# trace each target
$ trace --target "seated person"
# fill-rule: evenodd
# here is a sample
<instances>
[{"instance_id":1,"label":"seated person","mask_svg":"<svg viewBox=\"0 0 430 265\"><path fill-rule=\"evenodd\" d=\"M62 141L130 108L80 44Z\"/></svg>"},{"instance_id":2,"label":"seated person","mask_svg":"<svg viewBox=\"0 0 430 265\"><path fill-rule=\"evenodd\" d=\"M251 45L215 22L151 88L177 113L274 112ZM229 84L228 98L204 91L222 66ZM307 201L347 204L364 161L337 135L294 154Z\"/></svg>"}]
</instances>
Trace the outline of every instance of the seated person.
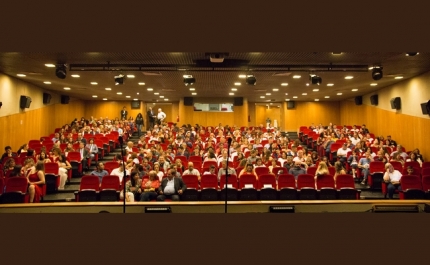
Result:
<instances>
[{"instance_id":1,"label":"seated person","mask_svg":"<svg viewBox=\"0 0 430 265\"><path fill-rule=\"evenodd\" d=\"M183 175L196 175L198 177L198 181L200 182L201 176L200 177L200 172L198 170L194 168L193 162L188 162L188 169L183 172Z\"/></svg>"},{"instance_id":2,"label":"seated person","mask_svg":"<svg viewBox=\"0 0 430 265\"><path fill-rule=\"evenodd\" d=\"M298 160L294 162L294 166L289 169L288 173L294 176L297 182L298 175L305 174L306 174L306 169L302 167L302 163Z\"/></svg>"},{"instance_id":3,"label":"seated person","mask_svg":"<svg viewBox=\"0 0 430 265\"><path fill-rule=\"evenodd\" d=\"M221 177L221 176L226 175L227 171L229 175L236 175L236 170L234 168L228 167L228 171L227 168L227 161L225 160L224 159L221 163L221 167L218 172L218 181L220 181ZM229 165L231 165L230 162Z\"/></svg>"},{"instance_id":4,"label":"seated person","mask_svg":"<svg viewBox=\"0 0 430 265\"><path fill-rule=\"evenodd\" d=\"M148 175L149 175L149 179L144 179L141 185L142 194L141 195L140 201L148 201L155 200L157 197L157 191L160 186L160 182L158 177L155 171L150 171Z\"/></svg>"},{"instance_id":5,"label":"seated person","mask_svg":"<svg viewBox=\"0 0 430 265\"><path fill-rule=\"evenodd\" d=\"M389 199L393 199L393 197L395 190L401 190L400 181L402 174L397 170L395 170L393 166L389 163L388 162L385 166L386 171L383 177L383 179L387 185L388 183L387 188Z\"/></svg>"},{"instance_id":6,"label":"seated person","mask_svg":"<svg viewBox=\"0 0 430 265\"><path fill-rule=\"evenodd\" d=\"M99 177L100 181L101 184L102 177L107 176L105 175L109 175L108 170L107 172L104 168L104 163L102 162L98 162L96 166L96 170L92 171L90 175L94 175Z\"/></svg>"},{"instance_id":7,"label":"seated person","mask_svg":"<svg viewBox=\"0 0 430 265\"><path fill-rule=\"evenodd\" d=\"M157 202L158 201L164 201L166 198L175 201L179 201L180 199L179 195L182 195L185 190L186 190L186 186L182 179L183 178L179 178L173 177L177 174L176 173L173 169L168 169L167 174L167 178L164 178L161 182L161 184L158 190Z\"/></svg>"},{"instance_id":8,"label":"seated person","mask_svg":"<svg viewBox=\"0 0 430 265\"><path fill-rule=\"evenodd\" d=\"M120 181L120 183L121 183L124 176L124 168L123 164L120 164L118 168L113 169L111 173L109 174L111 175L118 176ZM128 170L126 170L126 174L125 174L126 176L130 175L130 171Z\"/></svg>"}]
</instances>

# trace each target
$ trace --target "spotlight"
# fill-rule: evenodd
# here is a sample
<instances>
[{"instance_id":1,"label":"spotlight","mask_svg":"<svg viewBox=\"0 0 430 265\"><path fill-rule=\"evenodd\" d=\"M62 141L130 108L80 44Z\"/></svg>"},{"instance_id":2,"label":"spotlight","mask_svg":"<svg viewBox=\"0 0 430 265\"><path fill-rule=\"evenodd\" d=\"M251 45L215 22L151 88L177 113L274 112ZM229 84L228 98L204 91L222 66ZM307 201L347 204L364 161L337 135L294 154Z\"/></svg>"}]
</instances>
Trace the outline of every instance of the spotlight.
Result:
<instances>
[{"instance_id":1,"label":"spotlight","mask_svg":"<svg viewBox=\"0 0 430 265\"><path fill-rule=\"evenodd\" d=\"M414 56L420 54L417 52L408 52L407 51L406 56Z\"/></svg>"},{"instance_id":2,"label":"spotlight","mask_svg":"<svg viewBox=\"0 0 430 265\"><path fill-rule=\"evenodd\" d=\"M120 74L121 75L115 76L115 85L122 85L124 82L124 75Z\"/></svg>"},{"instance_id":3,"label":"spotlight","mask_svg":"<svg viewBox=\"0 0 430 265\"><path fill-rule=\"evenodd\" d=\"M246 83L249 85L256 85L256 80L255 76L251 75L248 75L246 78Z\"/></svg>"},{"instance_id":4,"label":"spotlight","mask_svg":"<svg viewBox=\"0 0 430 265\"><path fill-rule=\"evenodd\" d=\"M67 74L66 67L66 65L64 64L58 64L56 67L56 71L55 73L57 77L61 79L65 79Z\"/></svg>"},{"instance_id":5,"label":"spotlight","mask_svg":"<svg viewBox=\"0 0 430 265\"><path fill-rule=\"evenodd\" d=\"M184 78L184 82L185 86L192 85L194 84L196 80L195 79L195 78L191 76L189 77Z\"/></svg>"},{"instance_id":6,"label":"spotlight","mask_svg":"<svg viewBox=\"0 0 430 265\"><path fill-rule=\"evenodd\" d=\"M320 85L322 82L322 78L316 75L310 75L310 79L312 84L315 84Z\"/></svg>"},{"instance_id":7,"label":"spotlight","mask_svg":"<svg viewBox=\"0 0 430 265\"><path fill-rule=\"evenodd\" d=\"M373 80L380 80L383 76L382 67L374 67L372 71L372 76Z\"/></svg>"}]
</instances>

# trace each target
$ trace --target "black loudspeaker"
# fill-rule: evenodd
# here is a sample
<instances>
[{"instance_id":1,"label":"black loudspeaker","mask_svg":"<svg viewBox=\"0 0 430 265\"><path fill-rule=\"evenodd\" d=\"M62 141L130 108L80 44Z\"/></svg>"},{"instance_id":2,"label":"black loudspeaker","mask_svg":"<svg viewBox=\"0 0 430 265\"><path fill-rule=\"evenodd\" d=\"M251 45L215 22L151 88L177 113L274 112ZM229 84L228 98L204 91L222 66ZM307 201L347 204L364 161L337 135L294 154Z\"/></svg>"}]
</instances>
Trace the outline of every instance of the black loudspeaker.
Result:
<instances>
[{"instance_id":1,"label":"black loudspeaker","mask_svg":"<svg viewBox=\"0 0 430 265\"><path fill-rule=\"evenodd\" d=\"M51 100L52 97L51 94L45 93L43 93L43 104L49 104Z\"/></svg>"},{"instance_id":2,"label":"black loudspeaker","mask_svg":"<svg viewBox=\"0 0 430 265\"><path fill-rule=\"evenodd\" d=\"M421 103L422 114L424 114L425 115L430 113L430 99L429 101L425 103Z\"/></svg>"},{"instance_id":3,"label":"black loudspeaker","mask_svg":"<svg viewBox=\"0 0 430 265\"><path fill-rule=\"evenodd\" d=\"M20 108L22 109L31 107L30 106L31 102L31 98L26 96L21 96L20 99Z\"/></svg>"},{"instance_id":4,"label":"black loudspeaker","mask_svg":"<svg viewBox=\"0 0 430 265\"><path fill-rule=\"evenodd\" d=\"M295 107L295 102L293 101L287 101L287 109L294 109Z\"/></svg>"},{"instance_id":5,"label":"black loudspeaker","mask_svg":"<svg viewBox=\"0 0 430 265\"><path fill-rule=\"evenodd\" d=\"M234 106L243 106L243 97L235 97L234 100Z\"/></svg>"},{"instance_id":6,"label":"black loudspeaker","mask_svg":"<svg viewBox=\"0 0 430 265\"><path fill-rule=\"evenodd\" d=\"M70 100L70 97L65 95L62 95L61 98L61 104L68 104Z\"/></svg>"},{"instance_id":7,"label":"black loudspeaker","mask_svg":"<svg viewBox=\"0 0 430 265\"><path fill-rule=\"evenodd\" d=\"M362 105L362 96L356 96L355 99L355 104L358 105Z\"/></svg>"},{"instance_id":8,"label":"black loudspeaker","mask_svg":"<svg viewBox=\"0 0 430 265\"><path fill-rule=\"evenodd\" d=\"M184 97L184 106L193 106L193 97Z\"/></svg>"},{"instance_id":9,"label":"black loudspeaker","mask_svg":"<svg viewBox=\"0 0 430 265\"><path fill-rule=\"evenodd\" d=\"M132 101L131 104L131 109L140 109L140 101Z\"/></svg>"},{"instance_id":10,"label":"black loudspeaker","mask_svg":"<svg viewBox=\"0 0 430 265\"><path fill-rule=\"evenodd\" d=\"M390 104L391 102L391 108L393 109L400 110L401 108L401 99L400 97L396 97L396 98L391 99Z\"/></svg>"},{"instance_id":11,"label":"black loudspeaker","mask_svg":"<svg viewBox=\"0 0 430 265\"><path fill-rule=\"evenodd\" d=\"M378 95L372 95L370 98L371 105L377 106L378 104Z\"/></svg>"}]
</instances>

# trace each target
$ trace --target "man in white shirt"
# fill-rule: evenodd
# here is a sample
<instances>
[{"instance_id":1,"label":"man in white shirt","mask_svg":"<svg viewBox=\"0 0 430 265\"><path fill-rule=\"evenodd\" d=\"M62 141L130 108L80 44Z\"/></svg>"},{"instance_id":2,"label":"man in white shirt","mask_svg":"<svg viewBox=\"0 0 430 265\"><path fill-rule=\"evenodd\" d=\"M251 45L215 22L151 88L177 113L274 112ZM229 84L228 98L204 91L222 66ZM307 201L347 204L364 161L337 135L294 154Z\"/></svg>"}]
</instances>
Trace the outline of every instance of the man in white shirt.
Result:
<instances>
[{"instance_id":1,"label":"man in white shirt","mask_svg":"<svg viewBox=\"0 0 430 265\"><path fill-rule=\"evenodd\" d=\"M201 175L200 177L200 172L196 169L194 167L193 162L188 162L188 169L183 172L183 175L194 175L198 176L198 180L200 183Z\"/></svg>"},{"instance_id":2,"label":"man in white shirt","mask_svg":"<svg viewBox=\"0 0 430 265\"><path fill-rule=\"evenodd\" d=\"M227 171L229 175L238 175L235 173L237 173L234 168L228 167L228 170L227 167L227 161L225 160L224 159L221 163L221 167L218 172L218 181L220 181L221 177L221 176L226 175ZM230 162L229 163L230 165Z\"/></svg>"},{"instance_id":3,"label":"man in white shirt","mask_svg":"<svg viewBox=\"0 0 430 265\"><path fill-rule=\"evenodd\" d=\"M389 199L393 199L393 196L396 189L401 191L400 180L402 176L402 175L399 171L394 169L394 167L389 163L388 162L385 166L386 171L383 177L383 179L387 184L388 182L387 188Z\"/></svg>"},{"instance_id":4,"label":"man in white shirt","mask_svg":"<svg viewBox=\"0 0 430 265\"><path fill-rule=\"evenodd\" d=\"M347 147L347 143L344 143L342 147L338 149L337 154L337 159L338 157L341 163L342 161L342 164L344 164L347 158L347 153L351 151L351 149Z\"/></svg>"},{"instance_id":5,"label":"man in white shirt","mask_svg":"<svg viewBox=\"0 0 430 265\"><path fill-rule=\"evenodd\" d=\"M159 126L160 125L163 123L166 117L166 115L162 110L160 107L158 110L157 118Z\"/></svg>"},{"instance_id":6,"label":"man in white shirt","mask_svg":"<svg viewBox=\"0 0 430 265\"><path fill-rule=\"evenodd\" d=\"M110 175L114 175L119 177L120 183L121 183L124 176L124 169L123 164L120 164L118 168L113 169L111 173L110 174ZM130 174L129 170L126 170L126 176L130 175Z\"/></svg>"}]
</instances>

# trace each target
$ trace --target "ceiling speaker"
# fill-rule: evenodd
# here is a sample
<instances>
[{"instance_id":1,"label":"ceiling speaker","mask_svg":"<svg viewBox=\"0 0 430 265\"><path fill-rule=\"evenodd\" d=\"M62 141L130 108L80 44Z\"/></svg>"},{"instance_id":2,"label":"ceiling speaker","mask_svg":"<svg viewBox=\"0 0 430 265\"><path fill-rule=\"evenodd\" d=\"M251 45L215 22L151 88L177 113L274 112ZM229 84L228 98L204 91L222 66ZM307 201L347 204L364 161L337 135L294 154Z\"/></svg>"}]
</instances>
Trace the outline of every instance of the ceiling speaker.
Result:
<instances>
[{"instance_id":1,"label":"ceiling speaker","mask_svg":"<svg viewBox=\"0 0 430 265\"><path fill-rule=\"evenodd\" d=\"M392 99L391 98L390 104L391 102L391 108L393 109L400 110L401 108L401 99L400 97L396 97Z\"/></svg>"},{"instance_id":2,"label":"ceiling speaker","mask_svg":"<svg viewBox=\"0 0 430 265\"><path fill-rule=\"evenodd\" d=\"M52 97L51 94L45 93L43 93L43 104L49 104L51 100Z\"/></svg>"},{"instance_id":3,"label":"ceiling speaker","mask_svg":"<svg viewBox=\"0 0 430 265\"><path fill-rule=\"evenodd\" d=\"M372 95L370 98L371 105L377 106L378 104L378 95Z\"/></svg>"},{"instance_id":4,"label":"ceiling speaker","mask_svg":"<svg viewBox=\"0 0 430 265\"><path fill-rule=\"evenodd\" d=\"M295 101L287 101L287 109L294 109L295 107Z\"/></svg>"},{"instance_id":5,"label":"ceiling speaker","mask_svg":"<svg viewBox=\"0 0 430 265\"><path fill-rule=\"evenodd\" d=\"M69 104L70 98L70 97L65 95L61 95L61 104Z\"/></svg>"},{"instance_id":6,"label":"ceiling speaker","mask_svg":"<svg viewBox=\"0 0 430 265\"><path fill-rule=\"evenodd\" d=\"M193 106L193 97L184 97L184 106Z\"/></svg>"},{"instance_id":7,"label":"ceiling speaker","mask_svg":"<svg viewBox=\"0 0 430 265\"><path fill-rule=\"evenodd\" d=\"M356 96L355 99L355 104L358 105L362 105L362 96Z\"/></svg>"},{"instance_id":8,"label":"ceiling speaker","mask_svg":"<svg viewBox=\"0 0 430 265\"><path fill-rule=\"evenodd\" d=\"M234 100L234 106L243 106L243 97L235 97Z\"/></svg>"},{"instance_id":9,"label":"ceiling speaker","mask_svg":"<svg viewBox=\"0 0 430 265\"><path fill-rule=\"evenodd\" d=\"M20 98L20 108L22 109L29 108L31 103L32 102L30 97L26 96L23 96L23 94Z\"/></svg>"}]
</instances>

